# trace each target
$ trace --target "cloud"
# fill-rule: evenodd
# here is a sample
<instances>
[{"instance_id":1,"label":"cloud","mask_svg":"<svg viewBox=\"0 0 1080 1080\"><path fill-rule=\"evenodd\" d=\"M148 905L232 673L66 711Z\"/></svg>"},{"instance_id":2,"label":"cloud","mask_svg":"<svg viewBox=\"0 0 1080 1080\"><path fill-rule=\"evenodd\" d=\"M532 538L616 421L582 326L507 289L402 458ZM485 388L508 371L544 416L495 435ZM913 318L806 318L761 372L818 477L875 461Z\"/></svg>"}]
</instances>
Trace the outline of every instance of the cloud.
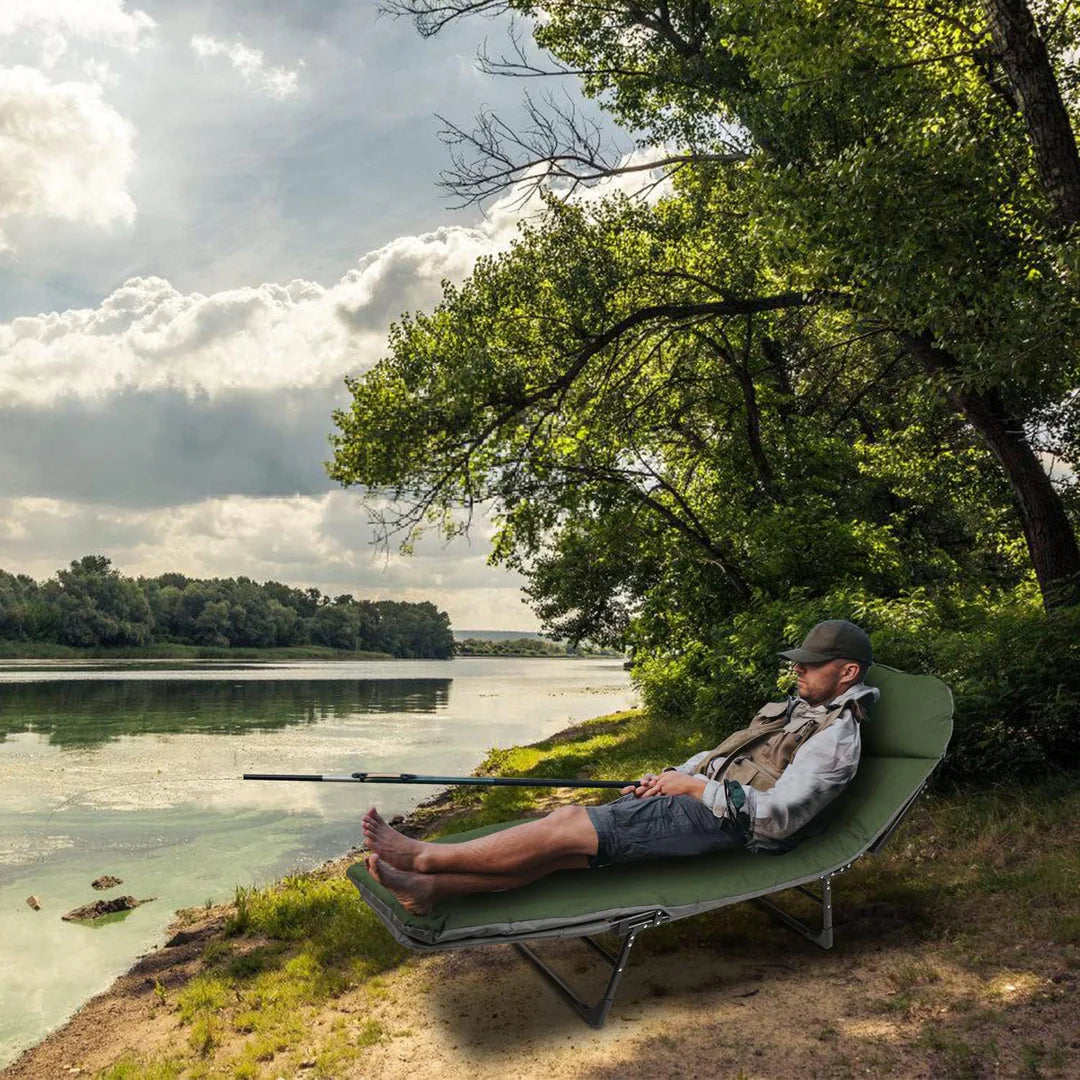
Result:
<instances>
[{"instance_id":1,"label":"cloud","mask_svg":"<svg viewBox=\"0 0 1080 1080\"><path fill-rule=\"evenodd\" d=\"M192 49L200 59L222 56L228 60L234 70L241 75L245 84L273 99L282 101L297 94L299 90L299 69L291 70L281 67L267 67L263 52L247 45L239 40L230 44L206 35L193 35L190 42Z\"/></svg>"},{"instance_id":2,"label":"cloud","mask_svg":"<svg viewBox=\"0 0 1080 1080\"><path fill-rule=\"evenodd\" d=\"M94 308L19 317L0 326L0 399L9 407L44 407L63 399L97 401L132 392L183 391L198 400L239 392L338 386L344 374L369 368L383 354L388 325L405 308L433 305L440 298L443 279L462 280L479 256L500 251L513 237L518 215L497 211L479 227L449 226L426 234L399 238L364 257L332 287L301 280L226 290L210 295L182 293L161 277L132 278Z\"/></svg>"},{"instance_id":3,"label":"cloud","mask_svg":"<svg viewBox=\"0 0 1080 1080\"><path fill-rule=\"evenodd\" d=\"M0 408L0 495L39 495L132 507L158 507L232 494L259 496L324 492L332 486L322 464L331 455L328 440L333 409L346 403L344 386L335 385L296 391L248 391L225 394L213 399L175 389L124 392L96 402L67 396L47 406Z\"/></svg>"},{"instance_id":4,"label":"cloud","mask_svg":"<svg viewBox=\"0 0 1080 1080\"><path fill-rule=\"evenodd\" d=\"M26 497L0 499L0 547L5 553L4 569L17 569L42 580L84 553L104 553L126 574L153 576L170 569L198 577L246 575L260 581L276 580L302 587L313 585L331 596L346 592L373 599L430 600L449 612L456 626L535 629L535 619L521 601L519 577L486 566L487 547L482 536L470 544L460 539L447 546L431 537L420 542L414 557L382 556L372 545L372 532L353 495L338 491L290 498L250 498L234 496L148 511L69 500Z\"/></svg>"},{"instance_id":5,"label":"cloud","mask_svg":"<svg viewBox=\"0 0 1080 1080\"><path fill-rule=\"evenodd\" d=\"M142 10L128 10L125 0L5 0L0 7L0 39L13 36L18 33L38 32L49 37L52 50L57 47L57 36L69 35L101 43L133 53L139 51L149 43L155 26L154 20Z\"/></svg>"},{"instance_id":6,"label":"cloud","mask_svg":"<svg viewBox=\"0 0 1080 1080\"><path fill-rule=\"evenodd\" d=\"M281 388L324 387L371 366L384 354L388 325L404 311L432 307L441 297L443 281L463 281L480 258L507 250L521 221L537 213L539 202L511 193L491 206L485 220L476 226L448 225L423 234L402 236L362 256L355 266L329 287L304 279L224 290L209 295L179 292L168 280L155 276L130 278L98 306L15 318L0 325L0 399L7 407L48 405L62 398L97 400L134 391L180 390L196 398ZM642 184L642 178L635 176L592 188L582 196L591 199Z\"/></svg>"},{"instance_id":7,"label":"cloud","mask_svg":"<svg viewBox=\"0 0 1080 1080\"><path fill-rule=\"evenodd\" d=\"M20 317L0 325L0 495L49 497L128 507L159 507L234 494L249 496L314 495L331 487L322 464L329 456L333 409L347 404L344 375L371 367L385 352L387 327L404 307L428 307L439 299L442 281L463 279L479 256L503 249L513 235L517 215L497 213L477 228L445 227L425 235L401 237L369 254L330 288L303 280L202 294L181 292L162 278L132 278L95 308Z\"/></svg>"},{"instance_id":8,"label":"cloud","mask_svg":"<svg viewBox=\"0 0 1080 1080\"><path fill-rule=\"evenodd\" d=\"M135 217L135 205L126 187L134 159L132 127L102 97L99 82L53 82L39 70L23 66L0 68L0 223L15 216L37 216L57 218L103 226L118 222L129 225ZM0 251L11 248L0 230Z\"/></svg>"},{"instance_id":9,"label":"cloud","mask_svg":"<svg viewBox=\"0 0 1080 1080\"><path fill-rule=\"evenodd\" d=\"M227 290L209 295L182 292L159 277L132 278L96 307L20 317L0 325L0 495L49 497L127 507L159 507L197 502L210 497L315 495L331 488L322 463L329 457L333 410L348 405L343 376L367 370L385 353L387 326L404 309L429 308L439 300L443 280L462 281L480 256L502 251L514 236L521 213L501 204L477 227L449 226L422 235L401 237L366 255L333 286L302 280Z\"/></svg>"},{"instance_id":10,"label":"cloud","mask_svg":"<svg viewBox=\"0 0 1080 1080\"><path fill-rule=\"evenodd\" d=\"M426 537L412 557L375 558L370 527L355 495L332 487L323 470L334 408L348 403L342 376L369 368L385 353L387 325L404 308L429 308L440 299L443 280L463 280L480 257L506 249L520 220L534 209L511 200L494 205L485 221L473 227L448 226L417 236L403 236L369 253L332 286L304 280L225 290L208 295L181 291L161 277L133 277L96 307L20 317L0 325L0 545L4 568L46 577L72 559L93 551L108 554L127 573L151 575L174 569L198 576L243 575L378 597L435 600L465 626L533 627L536 621L520 603L519 579L486 565L491 528L483 519L475 523L472 546L462 539L445 548L436 537Z\"/></svg>"}]
</instances>

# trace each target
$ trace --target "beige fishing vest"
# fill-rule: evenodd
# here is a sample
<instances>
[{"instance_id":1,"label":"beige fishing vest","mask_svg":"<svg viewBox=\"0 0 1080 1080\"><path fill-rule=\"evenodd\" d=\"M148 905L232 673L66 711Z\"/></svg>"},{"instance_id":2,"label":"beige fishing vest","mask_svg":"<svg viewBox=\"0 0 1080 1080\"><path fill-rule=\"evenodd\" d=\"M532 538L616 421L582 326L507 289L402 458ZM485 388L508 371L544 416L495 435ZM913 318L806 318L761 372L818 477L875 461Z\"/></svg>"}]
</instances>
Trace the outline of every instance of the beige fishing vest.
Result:
<instances>
[{"instance_id":1,"label":"beige fishing vest","mask_svg":"<svg viewBox=\"0 0 1080 1080\"><path fill-rule=\"evenodd\" d=\"M850 707L857 721L861 721L863 713L857 700L851 700L822 713L799 698L792 705L790 701L769 703L763 706L747 728L732 734L710 753L697 771L716 780L730 779L762 791L770 790L806 740L833 724L846 708Z\"/></svg>"}]
</instances>

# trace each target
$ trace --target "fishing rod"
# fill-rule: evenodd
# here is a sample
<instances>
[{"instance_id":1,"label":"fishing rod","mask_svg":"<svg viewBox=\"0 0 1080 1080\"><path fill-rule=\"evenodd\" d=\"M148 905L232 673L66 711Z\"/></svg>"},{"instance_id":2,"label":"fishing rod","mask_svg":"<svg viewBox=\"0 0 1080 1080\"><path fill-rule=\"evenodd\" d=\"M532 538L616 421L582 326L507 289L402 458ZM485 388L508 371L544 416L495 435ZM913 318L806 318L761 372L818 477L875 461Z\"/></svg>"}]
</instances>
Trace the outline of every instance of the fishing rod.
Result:
<instances>
[{"instance_id":1,"label":"fishing rod","mask_svg":"<svg viewBox=\"0 0 1080 1080\"><path fill-rule=\"evenodd\" d=\"M598 780L518 777L436 776L401 773L354 772L346 775L310 774L243 774L243 780L259 780L350 783L448 785L461 785L511 787L620 788L639 785L641 781Z\"/></svg>"}]
</instances>

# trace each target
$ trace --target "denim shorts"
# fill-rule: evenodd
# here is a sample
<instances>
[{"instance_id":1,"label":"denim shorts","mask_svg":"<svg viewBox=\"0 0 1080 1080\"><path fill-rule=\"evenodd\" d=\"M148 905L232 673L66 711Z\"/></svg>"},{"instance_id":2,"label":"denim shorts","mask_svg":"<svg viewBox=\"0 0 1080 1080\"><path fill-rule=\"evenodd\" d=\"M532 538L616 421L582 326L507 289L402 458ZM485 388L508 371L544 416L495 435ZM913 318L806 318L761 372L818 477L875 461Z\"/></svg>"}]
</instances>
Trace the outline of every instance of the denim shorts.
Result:
<instances>
[{"instance_id":1,"label":"denim shorts","mask_svg":"<svg viewBox=\"0 0 1080 1080\"><path fill-rule=\"evenodd\" d=\"M745 848L729 818L716 816L713 811L698 799L689 795L637 797L630 793L606 805L585 807L598 836L598 852L590 858L590 867L635 860L697 855L711 852Z\"/></svg>"}]
</instances>

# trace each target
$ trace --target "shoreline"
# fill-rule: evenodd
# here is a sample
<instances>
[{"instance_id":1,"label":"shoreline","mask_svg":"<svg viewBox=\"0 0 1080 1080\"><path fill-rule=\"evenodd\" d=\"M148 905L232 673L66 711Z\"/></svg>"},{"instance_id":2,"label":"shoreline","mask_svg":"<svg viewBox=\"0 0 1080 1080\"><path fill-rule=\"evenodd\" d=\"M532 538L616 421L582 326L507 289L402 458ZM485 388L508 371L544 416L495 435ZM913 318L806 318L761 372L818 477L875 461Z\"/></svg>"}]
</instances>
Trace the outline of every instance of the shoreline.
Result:
<instances>
[{"instance_id":1,"label":"shoreline","mask_svg":"<svg viewBox=\"0 0 1080 1080\"><path fill-rule=\"evenodd\" d=\"M235 901L210 906L178 908L163 933L164 941L137 957L127 971L117 977L110 986L86 1000L58 1026L0 1070L0 1080L52 1080L59 1075L92 1075L85 1067L74 1063L84 1059L84 1046L100 1038L103 1027L123 1022L118 1013L129 1011L134 1002L144 1014L153 1014L162 993L159 987L174 993L199 974L203 952L213 940L223 938L229 916L236 911ZM407 814L393 820L394 827L409 835L418 837L442 828L463 812L455 804L450 787L440 789L420 802ZM354 848L313 868L295 872L316 880L344 876L346 868L357 861L364 849ZM588 721L567 726L544 741L574 737ZM290 874L266 885L270 889L281 884ZM94 1073L108 1067L111 1061L93 1066ZM357 893L356 903L363 903Z\"/></svg>"},{"instance_id":2,"label":"shoreline","mask_svg":"<svg viewBox=\"0 0 1080 1080\"><path fill-rule=\"evenodd\" d=\"M448 657L397 657L389 653L369 651L344 651L316 646L259 648L174 645L164 643L159 646L104 648L77 648L59 645L43 644L39 648L9 649L10 642L0 642L0 663L32 661L104 661L175 661L179 662L218 661L224 662L302 660L340 662L375 661L425 661L527 659L554 660L625 660L623 654L601 652L587 653L556 652L542 653L525 650L517 652L456 652Z\"/></svg>"},{"instance_id":3,"label":"shoreline","mask_svg":"<svg viewBox=\"0 0 1080 1080\"><path fill-rule=\"evenodd\" d=\"M1020 807L1000 789L931 796L913 810L897 839L847 872L837 893L837 944L828 953L786 931L749 903L656 929L639 945L605 1029L589 1030L505 945L417 955L370 938L370 962L329 993L298 1005L294 1024L261 1035L241 996L252 993L250 980L214 1000L210 985L226 971L251 971L262 954L284 973L301 961L298 939L274 934L263 921L230 936L243 912L233 903L178 911L167 940L0 1073L0 1080L53 1080L64 1075L116 1080L197 1080L221 1075L254 1080L302 1076L331 1080L407 1080L434 1060L447 1080L477 1080L544 1075L553 1080L620 1076L649 1059L651 1076L664 1080L716 1073L762 1080L782 1075L1011 1076L1078 1076L1080 1042L1075 1033L1076 994L1080 987L1080 907L1072 885L1080 860L1080 789L1071 778L1040 783L1034 798ZM539 743L491 754L475 773L550 769L552 758L570 755L583 770L612 767L600 748L650 738L650 717L638 710L575 724ZM333 951L358 927L374 924L350 883L340 880L359 848L267 888L284 893L287 906L309 896L316 931L334 925ZM469 828L479 811L524 816L556 806L554 794L517 804L522 789L498 789L504 798L492 802L447 787L421 802L396 826L415 835L441 831L461 817ZM588 969L589 952L573 941L545 943L557 967L580 974ZM331 889L344 906L325 907ZM325 974L341 975L331 958Z\"/></svg>"}]
</instances>

